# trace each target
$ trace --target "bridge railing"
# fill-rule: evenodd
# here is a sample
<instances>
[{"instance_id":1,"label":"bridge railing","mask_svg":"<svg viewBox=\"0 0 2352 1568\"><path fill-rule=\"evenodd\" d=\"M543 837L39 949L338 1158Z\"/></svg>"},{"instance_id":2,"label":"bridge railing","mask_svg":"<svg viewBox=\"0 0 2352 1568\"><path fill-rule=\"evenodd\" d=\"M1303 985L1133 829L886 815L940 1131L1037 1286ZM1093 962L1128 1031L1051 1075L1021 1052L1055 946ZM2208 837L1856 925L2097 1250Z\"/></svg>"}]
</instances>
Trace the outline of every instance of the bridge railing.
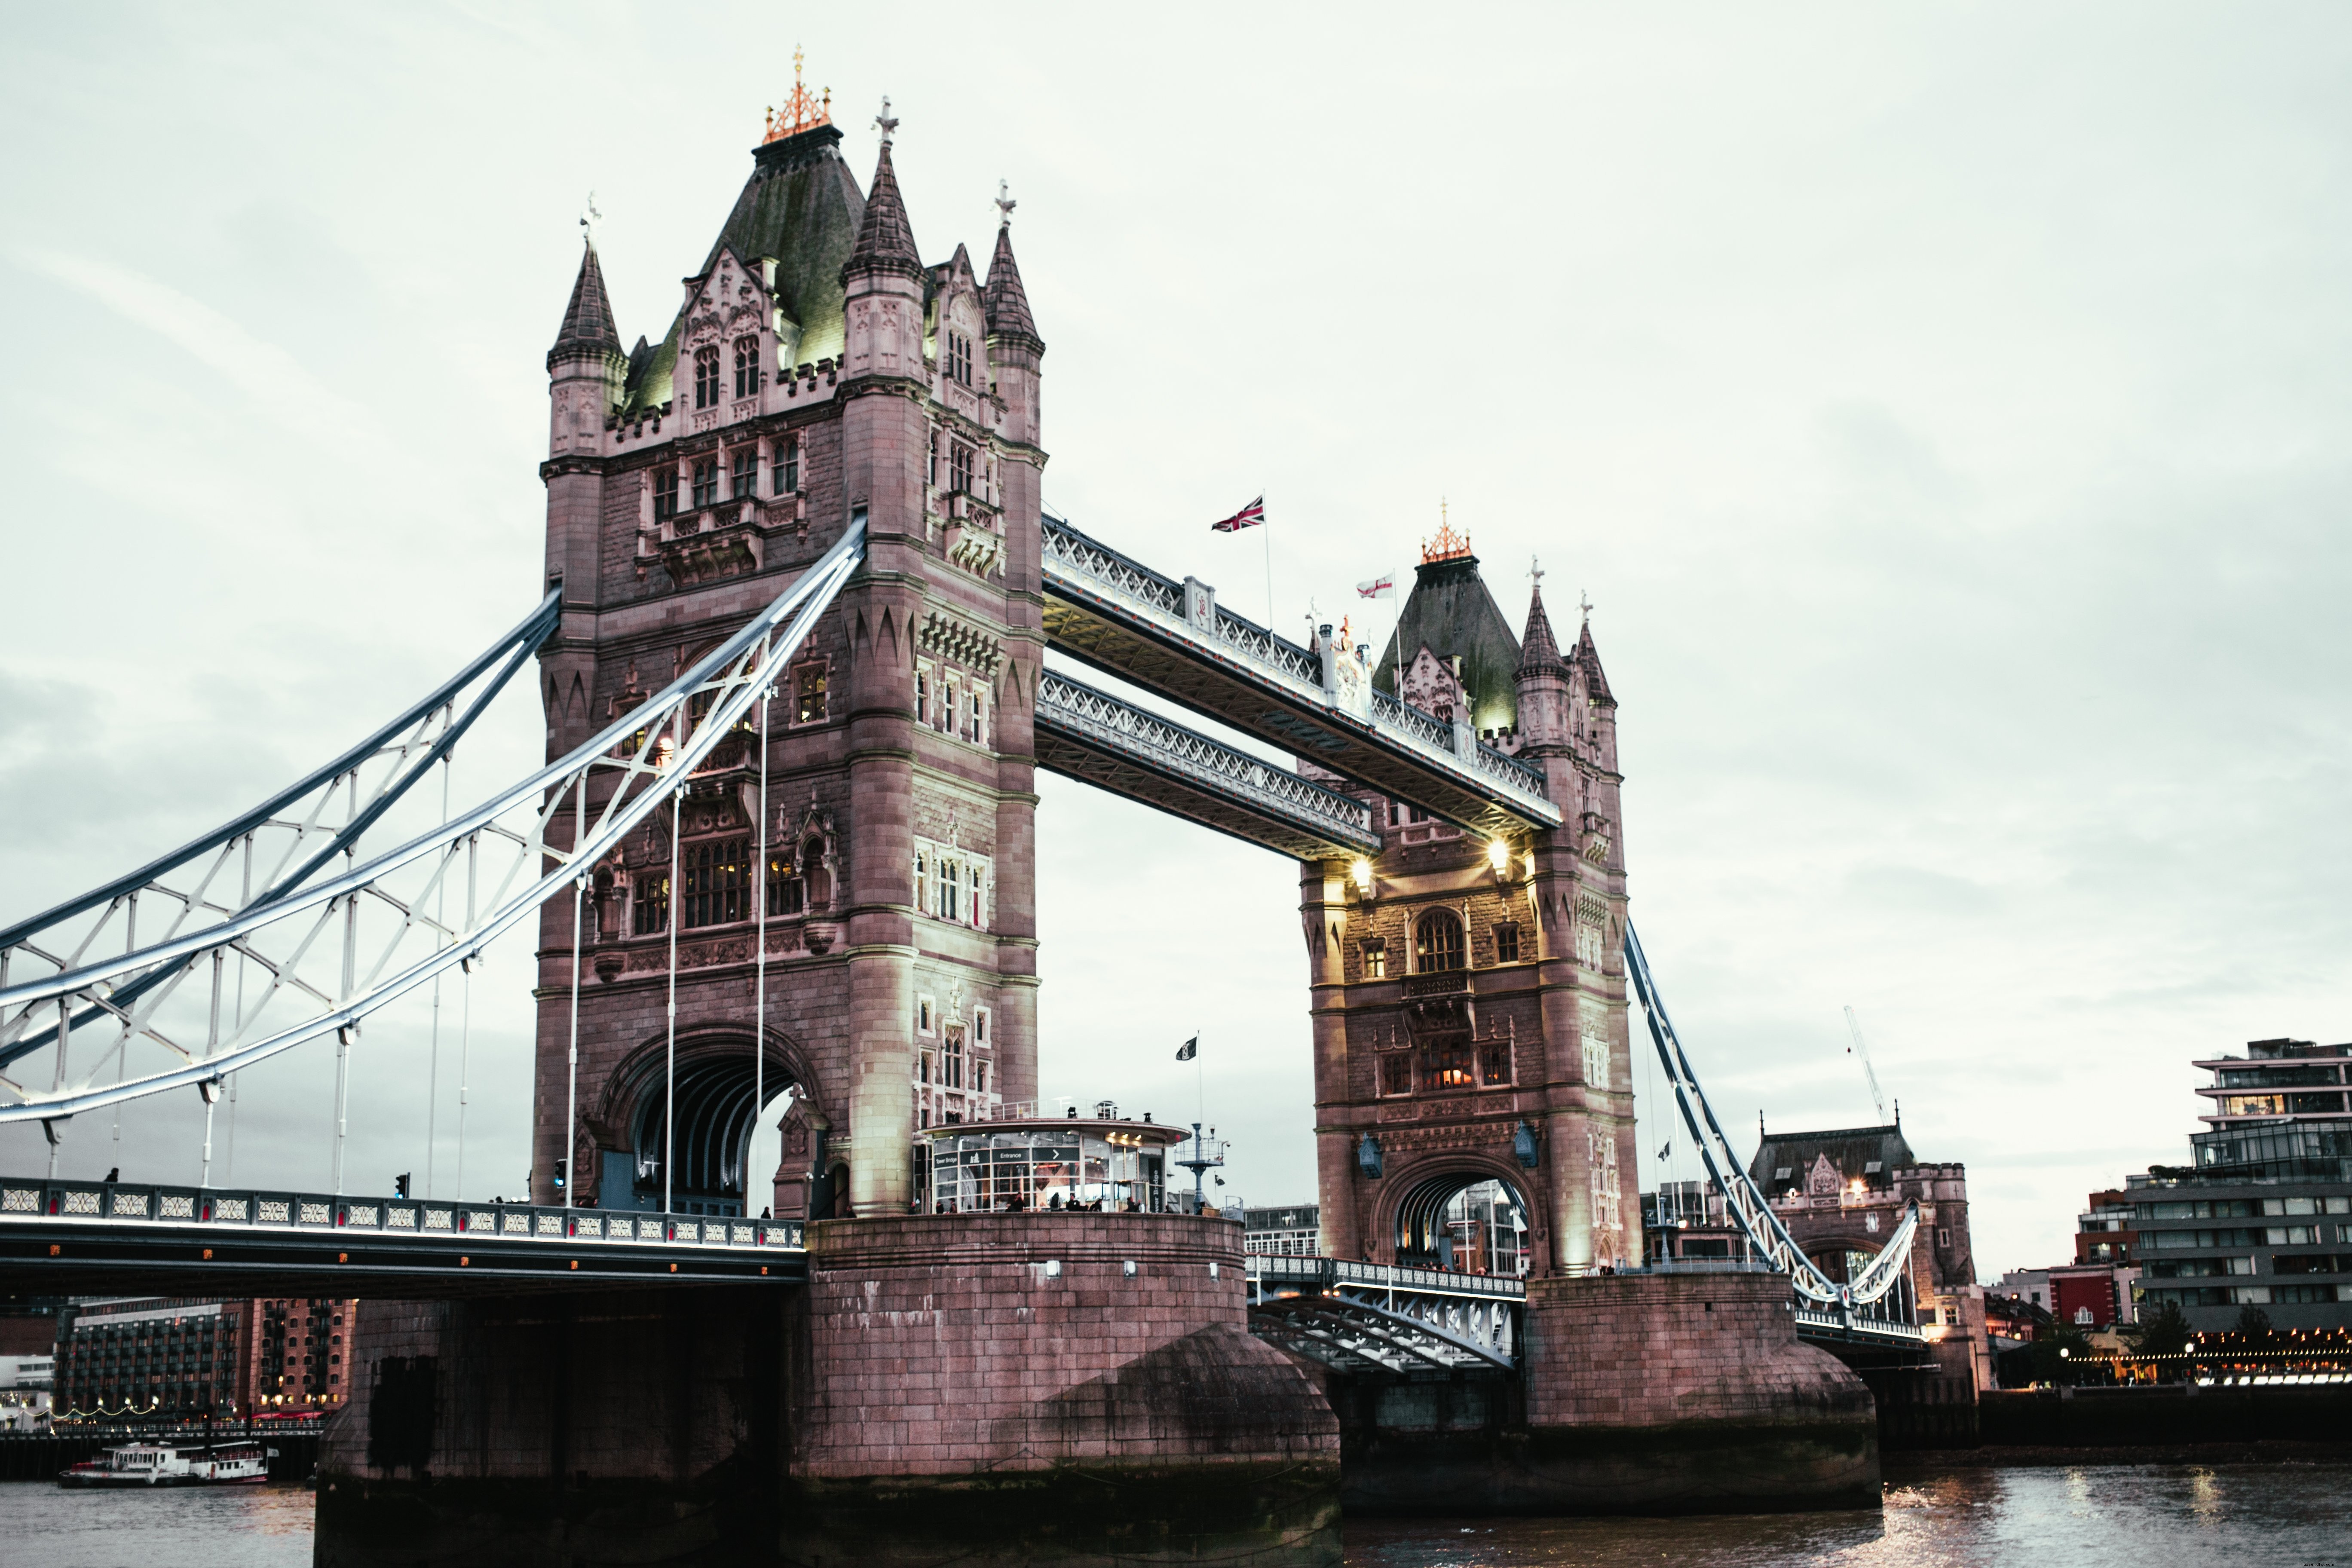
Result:
<instances>
[{"instance_id":1,"label":"bridge railing","mask_svg":"<svg viewBox=\"0 0 2352 1568\"><path fill-rule=\"evenodd\" d=\"M1512 1300L1525 1300L1525 1280L1510 1276L1479 1275L1297 1255L1257 1254L1248 1258L1247 1273L1250 1280L1270 1286L1294 1286L1328 1291L1345 1287L1360 1289L1387 1289L1427 1294L1446 1294Z\"/></svg>"},{"instance_id":2,"label":"bridge railing","mask_svg":"<svg viewBox=\"0 0 2352 1568\"><path fill-rule=\"evenodd\" d=\"M1084 595L1108 604L1150 626L1162 637L1208 647L1231 667L1247 668L1255 679L1336 717L1321 655L1213 604L1205 618L1188 614L1185 584L1143 565L1050 513L1044 518L1044 563L1049 575L1079 582ZM1547 821L1558 820L1558 808L1549 800L1547 777L1540 769L1476 740L1475 731L1447 723L1374 688L1365 715L1348 717L1348 723L1368 727L1396 747L1423 755L1445 768L1473 773ZM1316 743L1310 726L1305 743Z\"/></svg>"},{"instance_id":3,"label":"bridge railing","mask_svg":"<svg viewBox=\"0 0 2352 1568\"><path fill-rule=\"evenodd\" d=\"M0 1224L48 1221L329 1237L357 1233L374 1240L541 1242L556 1245L589 1242L706 1247L803 1249L806 1228L802 1221L571 1208L490 1202L341 1196L299 1192L0 1177Z\"/></svg>"}]
</instances>

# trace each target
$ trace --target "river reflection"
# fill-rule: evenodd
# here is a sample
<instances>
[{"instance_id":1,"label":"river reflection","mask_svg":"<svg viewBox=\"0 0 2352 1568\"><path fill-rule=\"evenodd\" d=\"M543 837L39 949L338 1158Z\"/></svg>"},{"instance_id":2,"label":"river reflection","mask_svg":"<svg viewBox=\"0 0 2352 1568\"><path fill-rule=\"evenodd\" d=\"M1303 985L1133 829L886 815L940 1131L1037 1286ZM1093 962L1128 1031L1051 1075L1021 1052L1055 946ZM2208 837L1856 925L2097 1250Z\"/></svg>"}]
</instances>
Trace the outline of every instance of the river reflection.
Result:
<instances>
[{"instance_id":1,"label":"river reflection","mask_svg":"<svg viewBox=\"0 0 2352 1568\"><path fill-rule=\"evenodd\" d=\"M2255 1466L2105 1466L1906 1472L1887 1486L1884 1510L1838 1513L1684 1519L1349 1521L1344 1559L1350 1568L1748 1568L1827 1563L1845 1568L2014 1568L2046 1561L2074 1568L2302 1568L2352 1563L2352 1464L2282 1463ZM140 1493L67 1491L47 1483L0 1483L0 1538L9 1568L297 1568L311 1562L313 1494L297 1488L195 1489Z\"/></svg>"},{"instance_id":2,"label":"river reflection","mask_svg":"<svg viewBox=\"0 0 2352 1568\"><path fill-rule=\"evenodd\" d=\"M2072 1568L2188 1568L2209 1563L2242 1568L2352 1563L2352 1465L2283 1463L2255 1466L2097 1466L1913 1472L1887 1485L1883 1511L1662 1520L1350 1521L1345 1529L1349 1568L1512 1568L1538 1564L1585 1568L1770 1568L1797 1564L1832 1564L1843 1568L1966 1568L2054 1561Z\"/></svg>"}]
</instances>

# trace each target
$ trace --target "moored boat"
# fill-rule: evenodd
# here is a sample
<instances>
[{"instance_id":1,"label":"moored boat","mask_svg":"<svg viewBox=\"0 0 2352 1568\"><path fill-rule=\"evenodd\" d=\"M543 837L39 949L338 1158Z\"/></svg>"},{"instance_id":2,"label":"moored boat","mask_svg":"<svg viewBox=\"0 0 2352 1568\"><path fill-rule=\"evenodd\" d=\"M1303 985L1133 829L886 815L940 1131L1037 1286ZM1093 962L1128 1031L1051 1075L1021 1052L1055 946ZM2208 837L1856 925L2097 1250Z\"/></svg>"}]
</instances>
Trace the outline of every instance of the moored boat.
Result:
<instances>
[{"instance_id":1,"label":"moored boat","mask_svg":"<svg viewBox=\"0 0 2352 1568\"><path fill-rule=\"evenodd\" d=\"M67 1487L143 1487L261 1483L268 1479L266 1453L258 1441L246 1440L213 1444L158 1442L136 1443L107 1449L102 1459L83 1461L58 1474L58 1482Z\"/></svg>"}]
</instances>

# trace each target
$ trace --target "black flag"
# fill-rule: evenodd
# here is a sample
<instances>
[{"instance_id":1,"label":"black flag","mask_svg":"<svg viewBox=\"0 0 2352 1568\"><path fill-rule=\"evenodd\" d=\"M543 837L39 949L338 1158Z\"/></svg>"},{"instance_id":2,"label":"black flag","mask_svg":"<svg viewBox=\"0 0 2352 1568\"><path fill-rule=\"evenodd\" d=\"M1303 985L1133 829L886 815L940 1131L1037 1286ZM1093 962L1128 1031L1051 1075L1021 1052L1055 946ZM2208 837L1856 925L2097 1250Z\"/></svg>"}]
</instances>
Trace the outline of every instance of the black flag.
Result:
<instances>
[{"instance_id":1,"label":"black flag","mask_svg":"<svg viewBox=\"0 0 2352 1568\"><path fill-rule=\"evenodd\" d=\"M1199 1037L1195 1036L1185 1043L1176 1054L1175 1059L1181 1062L1193 1059L1197 1056Z\"/></svg>"}]
</instances>

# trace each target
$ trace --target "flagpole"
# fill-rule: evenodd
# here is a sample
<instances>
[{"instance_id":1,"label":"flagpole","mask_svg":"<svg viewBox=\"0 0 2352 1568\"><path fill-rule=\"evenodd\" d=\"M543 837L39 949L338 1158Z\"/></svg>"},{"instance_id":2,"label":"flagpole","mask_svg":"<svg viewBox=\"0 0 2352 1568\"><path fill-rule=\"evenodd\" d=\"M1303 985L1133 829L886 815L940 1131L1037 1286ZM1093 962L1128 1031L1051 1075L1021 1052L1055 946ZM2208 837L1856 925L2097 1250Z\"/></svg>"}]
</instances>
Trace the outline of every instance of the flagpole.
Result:
<instances>
[{"instance_id":1,"label":"flagpole","mask_svg":"<svg viewBox=\"0 0 2352 1568\"><path fill-rule=\"evenodd\" d=\"M1260 526L1266 531L1264 536L1267 607L1267 617L1266 627L1271 636L1275 631L1274 612L1271 579L1270 540L1270 523L1262 521Z\"/></svg>"}]
</instances>

